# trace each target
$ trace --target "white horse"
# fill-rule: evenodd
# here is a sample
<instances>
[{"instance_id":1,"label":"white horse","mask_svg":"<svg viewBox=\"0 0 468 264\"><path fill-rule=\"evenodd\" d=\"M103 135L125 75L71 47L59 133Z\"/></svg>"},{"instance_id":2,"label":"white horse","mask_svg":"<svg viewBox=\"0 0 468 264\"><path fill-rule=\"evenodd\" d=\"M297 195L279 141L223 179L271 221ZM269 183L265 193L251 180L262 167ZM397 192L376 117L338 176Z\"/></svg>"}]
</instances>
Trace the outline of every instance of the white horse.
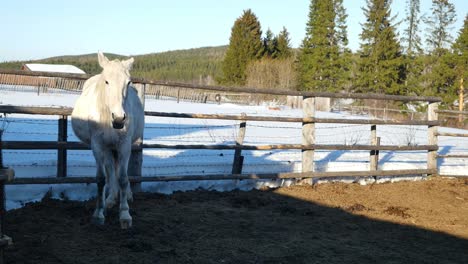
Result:
<instances>
[{"instance_id":1,"label":"white horse","mask_svg":"<svg viewBox=\"0 0 468 264\"><path fill-rule=\"evenodd\" d=\"M134 58L122 61L115 60L110 61L99 51L98 60L103 70L101 74L93 76L85 82L82 93L75 105L72 115L72 126L75 133L80 140L90 145L96 161L97 171L96 175L97 181L97 204L92 220L100 225L105 223L104 209L114 206L120 193L120 201L119 216L122 229L131 227L132 221L127 200L131 200L132 196L127 173L132 144L142 134L144 126L144 110L135 88L131 86L130 71Z\"/></svg>"}]
</instances>

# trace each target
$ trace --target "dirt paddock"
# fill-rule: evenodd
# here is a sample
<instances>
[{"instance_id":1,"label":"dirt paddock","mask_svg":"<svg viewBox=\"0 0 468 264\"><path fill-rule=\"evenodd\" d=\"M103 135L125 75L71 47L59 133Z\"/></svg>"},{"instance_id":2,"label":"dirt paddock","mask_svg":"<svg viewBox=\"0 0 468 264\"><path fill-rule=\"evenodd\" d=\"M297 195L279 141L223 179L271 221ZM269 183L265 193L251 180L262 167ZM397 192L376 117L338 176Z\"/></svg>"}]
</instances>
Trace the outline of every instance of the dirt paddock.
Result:
<instances>
[{"instance_id":1,"label":"dirt paddock","mask_svg":"<svg viewBox=\"0 0 468 264\"><path fill-rule=\"evenodd\" d=\"M7 263L244 263L468 263L468 180L434 178L425 181L362 186L355 184L326 184L314 186L299 186L266 190L224 192L202 191L180 192L170 195L142 193L135 195L135 201L131 204L134 228L120 231L116 207L108 212L106 226L95 226L89 221L94 208L94 201L82 202L48 199L8 212L6 216L6 233L13 238L15 244L4 252Z\"/></svg>"}]
</instances>

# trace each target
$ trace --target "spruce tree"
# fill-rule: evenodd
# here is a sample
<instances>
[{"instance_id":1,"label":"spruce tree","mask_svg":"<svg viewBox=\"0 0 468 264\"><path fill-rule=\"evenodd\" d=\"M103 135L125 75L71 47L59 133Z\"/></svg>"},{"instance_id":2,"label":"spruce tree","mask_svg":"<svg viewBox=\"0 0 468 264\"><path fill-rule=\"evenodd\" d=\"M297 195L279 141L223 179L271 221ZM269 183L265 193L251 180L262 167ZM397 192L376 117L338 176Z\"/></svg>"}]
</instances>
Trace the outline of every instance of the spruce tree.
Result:
<instances>
[{"instance_id":1,"label":"spruce tree","mask_svg":"<svg viewBox=\"0 0 468 264\"><path fill-rule=\"evenodd\" d=\"M349 51L348 46L349 42L347 34L347 27L346 20L348 16L346 13L346 10L343 5L343 0L335 0L334 3L335 3L335 7L336 15L335 22L337 33L337 39L340 52L345 52Z\"/></svg>"},{"instance_id":2,"label":"spruce tree","mask_svg":"<svg viewBox=\"0 0 468 264\"><path fill-rule=\"evenodd\" d=\"M266 32L266 35L263 41L264 56L266 57L273 58L276 51L277 45L277 39L270 29L269 28Z\"/></svg>"},{"instance_id":3,"label":"spruce tree","mask_svg":"<svg viewBox=\"0 0 468 264\"><path fill-rule=\"evenodd\" d=\"M439 57L446 52L442 50L449 47L452 41L452 37L449 33L452 27L456 20L456 14L454 5L448 0L432 0L431 15L423 21L427 24L428 29L428 33L426 37L426 41L430 52L435 56Z\"/></svg>"},{"instance_id":4,"label":"spruce tree","mask_svg":"<svg viewBox=\"0 0 468 264\"><path fill-rule=\"evenodd\" d=\"M421 39L419 32L419 25L421 21L420 8L420 0L407 0L405 24L404 34L402 40L405 55L404 59L405 67L405 90L404 94L409 95L422 95L423 90L420 84L422 75L424 71L423 54Z\"/></svg>"},{"instance_id":5,"label":"spruce tree","mask_svg":"<svg viewBox=\"0 0 468 264\"><path fill-rule=\"evenodd\" d=\"M224 84L231 85L245 85L246 75L245 71L248 63L253 60L259 59L263 54L263 45L261 36L262 34L260 24L255 14L249 9L243 12L242 16L237 19L232 27L230 41L222 66L223 73L223 77L220 81Z\"/></svg>"},{"instance_id":6,"label":"spruce tree","mask_svg":"<svg viewBox=\"0 0 468 264\"><path fill-rule=\"evenodd\" d=\"M333 92L341 89L340 84L341 73L343 68L340 62L339 35L337 31L336 24L337 14L335 8L336 4L336 0L311 0L308 17L309 19L306 28L306 36L302 43L298 59L298 65L299 83L300 89L315 91L329 91Z\"/></svg>"},{"instance_id":7,"label":"spruce tree","mask_svg":"<svg viewBox=\"0 0 468 264\"><path fill-rule=\"evenodd\" d=\"M360 35L361 43L359 52L360 56L358 71L357 90L361 92L369 92L393 94L402 94L401 87L403 68L403 64L401 56L401 48L397 38L395 27L390 9L391 0L366 0L366 7L362 9L367 19L363 25L363 30Z\"/></svg>"},{"instance_id":8,"label":"spruce tree","mask_svg":"<svg viewBox=\"0 0 468 264\"><path fill-rule=\"evenodd\" d=\"M454 5L447 0L432 0L431 15L423 21L427 24L427 35L426 42L430 53L428 58L426 67L428 71L427 75L428 89L425 89L426 94L444 97L443 98L445 103L450 105L454 95L453 86L454 78L453 71L454 63L451 55L448 49L451 45L452 41L452 37L449 32L456 20L456 15Z\"/></svg>"},{"instance_id":9,"label":"spruce tree","mask_svg":"<svg viewBox=\"0 0 468 264\"><path fill-rule=\"evenodd\" d=\"M281 32L280 32L276 38L277 39L276 44L276 50L274 54L274 58L283 59L291 57L293 55L293 51L291 46L289 37L289 33L285 27L284 26Z\"/></svg>"},{"instance_id":10,"label":"spruce tree","mask_svg":"<svg viewBox=\"0 0 468 264\"><path fill-rule=\"evenodd\" d=\"M343 5L343 0L335 0L335 4L336 16L335 21L337 32L337 38L339 51L340 55L338 59L339 70L338 85L343 88L347 91L351 88L353 84L353 80L351 79L352 65L353 67L352 55L353 55L351 51L348 47L349 41L347 31L347 27L346 20L348 16L346 13L346 10Z\"/></svg>"},{"instance_id":11,"label":"spruce tree","mask_svg":"<svg viewBox=\"0 0 468 264\"><path fill-rule=\"evenodd\" d=\"M465 98L467 96L464 92L464 87L468 86L467 85L468 73L468 15L466 15L464 21L464 26L459 30L459 35L452 47L453 53L454 69L455 81L453 85L454 86L454 90L458 90L459 93L463 93Z\"/></svg>"},{"instance_id":12,"label":"spruce tree","mask_svg":"<svg viewBox=\"0 0 468 264\"><path fill-rule=\"evenodd\" d=\"M420 8L420 0L407 0L406 13L405 24L406 22L406 27L404 30L404 35L402 39L403 45L404 43L405 53L410 57L414 56L412 55L417 55L422 53L422 47L421 38L419 34L419 25L421 21Z\"/></svg>"},{"instance_id":13,"label":"spruce tree","mask_svg":"<svg viewBox=\"0 0 468 264\"><path fill-rule=\"evenodd\" d=\"M459 30L459 35L452 47L455 58L457 70L457 74L459 78L463 78L463 76L466 81L468 72L468 15L466 15L464 21L463 27Z\"/></svg>"}]
</instances>

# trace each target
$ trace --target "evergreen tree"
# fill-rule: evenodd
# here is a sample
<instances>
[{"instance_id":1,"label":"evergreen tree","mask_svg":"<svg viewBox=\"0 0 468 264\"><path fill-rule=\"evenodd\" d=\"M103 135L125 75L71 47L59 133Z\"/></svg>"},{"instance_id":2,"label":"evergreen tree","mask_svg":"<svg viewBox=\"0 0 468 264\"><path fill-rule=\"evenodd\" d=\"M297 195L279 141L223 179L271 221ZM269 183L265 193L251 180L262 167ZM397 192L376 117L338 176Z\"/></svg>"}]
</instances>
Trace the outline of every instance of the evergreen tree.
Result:
<instances>
[{"instance_id":1,"label":"evergreen tree","mask_svg":"<svg viewBox=\"0 0 468 264\"><path fill-rule=\"evenodd\" d=\"M452 41L452 37L449 32L452 28L453 24L456 20L456 14L454 5L447 0L432 0L432 4L431 11L432 15L424 20L428 27L428 32L426 40L429 49L432 54L438 57L442 56L446 52L442 50L448 47Z\"/></svg>"},{"instance_id":2,"label":"evergreen tree","mask_svg":"<svg viewBox=\"0 0 468 264\"><path fill-rule=\"evenodd\" d=\"M353 80L351 78L351 74L353 65L352 56L353 55L351 51L348 47L349 41L347 31L347 27L346 20L348 16L346 13L346 10L343 5L343 0L335 0L335 4L336 16L335 22L337 30L337 34L338 46L340 54L338 64L340 68L339 73L340 73L339 82L340 87L344 88L344 90L349 91L353 84Z\"/></svg>"},{"instance_id":3,"label":"evergreen tree","mask_svg":"<svg viewBox=\"0 0 468 264\"><path fill-rule=\"evenodd\" d=\"M321 91L339 91L341 85L340 81L343 75L343 68L340 64L340 59L339 36L336 26L337 13L335 9L337 0L311 0L309 11L309 19L306 28L306 36L302 43L298 60L299 87L304 90Z\"/></svg>"},{"instance_id":4,"label":"evergreen tree","mask_svg":"<svg viewBox=\"0 0 468 264\"><path fill-rule=\"evenodd\" d=\"M404 35L402 39L405 48L405 52L409 57L413 57L414 55L418 55L422 53L422 49L421 38L419 35L419 25L421 20L420 11L420 0L407 0L406 12L406 16L405 20L407 28L404 31Z\"/></svg>"},{"instance_id":5,"label":"evergreen tree","mask_svg":"<svg viewBox=\"0 0 468 264\"><path fill-rule=\"evenodd\" d=\"M291 57L293 53L291 46L289 37L289 33L285 27L284 26L281 32L280 32L276 38L277 39L276 44L276 50L274 54L274 58L275 58L283 59Z\"/></svg>"},{"instance_id":6,"label":"evergreen tree","mask_svg":"<svg viewBox=\"0 0 468 264\"><path fill-rule=\"evenodd\" d=\"M276 54L277 44L277 36L276 38L270 29L268 29L265 37L263 40L264 57L265 56L270 58L274 57L275 52Z\"/></svg>"},{"instance_id":7,"label":"evergreen tree","mask_svg":"<svg viewBox=\"0 0 468 264\"><path fill-rule=\"evenodd\" d=\"M343 0L335 0L335 5L336 17L335 22L337 31L337 35L338 45L341 53L342 52L349 52L348 46L349 42L347 34L347 29L346 20L348 16L346 13L346 10L343 5Z\"/></svg>"},{"instance_id":8,"label":"evergreen tree","mask_svg":"<svg viewBox=\"0 0 468 264\"><path fill-rule=\"evenodd\" d=\"M421 80L420 76L422 76L424 69L423 56L423 51L421 42L421 38L419 35L419 25L421 20L420 11L420 0L407 0L406 13L406 17L404 21L406 26L402 40L404 46L405 54L404 60L405 64L405 90L404 94L411 95L421 95L423 90L420 84Z\"/></svg>"},{"instance_id":9,"label":"evergreen tree","mask_svg":"<svg viewBox=\"0 0 468 264\"><path fill-rule=\"evenodd\" d=\"M456 70L458 78L462 78L467 79L468 69L468 15L466 15L465 18L463 27L460 30L459 35L452 47L453 48L454 60L455 60L457 69Z\"/></svg>"},{"instance_id":10,"label":"evergreen tree","mask_svg":"<svg viewBox=\"0 0 468 264\"><path fill-rule=\"evenodd\" d=\"M454 90L458 90L459 92L464 93L464 87L468 86L466 85L468 77L468 16L466 14L463 27L460 30L459 35L452 47L453 51L454 70L455 80L453 85ZM466 95L463 96L466 97Z\"/></svg>"},{"instance_id":11,"label":"evergreen tree","mask_svg":"<svg viewBox=\"0 0 468 264\"><path fill-rule=\"evenodd\" d=\"M358 71L357 90L363 92L371 92L393 94L401 94L401 88L403 64L401 56L401 48L396 35L395 25L392 25L393 20L390 9L391 0L366 0L366 8L362 8L367 19L363 25L363 30L360 36L362 42L360 49L360 58Z\"/></svg>"},{"instance_id":12,"label":"evergreen tree","mask_svg":"<svg viewBox=\"0 0 468 264\"><path fill-rule=\"evenodd\" d=\"M246 85L250 87L263 88L275 88L290 89L296 86L296 78L293 54L290 44L289 34L284 26L283 29L276 37L269 29L266 33L264 40L264 56L259 60L250 62L247 68L246 73L247 77L246 81Z\"/></svg>"},{"instance_id":13,"label":"evergreen tree","mask_svg":"<svg viewBox=\"0 0 468 264\"><path fill-rule=\"evenodd\" d=\"M424 20L427 25L428 34L427 35L426 42L430 53L428 58L426 67L428 70L427 75L428 89L425 89L426 94L438 96L441 96L446 104L451 104L454 95L453 86L454 78L453 71L454 63L451 55L448 49L451 45L452 37L449 32L456 20L456 15L454 5L447 0L432 0L432 5L431 9L432 15Z\"/></svg>"},{"instance_id":14,"label":"evergreen tree","mask_svg":"<svg viewBox=\"0 0 468 264\"><path fill-rule=\"evenodd\" d=\"M223 77L220 81L225 84L230 85L245 85L246 75L245 70L249 62L260 58L263 54L263 45L261 36L262 34L260 24L255 14L249 9L243 12L242 16L237 19L232 27L230 41L222 66L223 73Z\"/></svg>"},{"instance_id":15,"label":"evergreen tree","mask_svg":"<svg viewBox=\"0 0 468 264\"><path fill-rule=\"evenodd\" d=\"M453 57L449 50L442 48L443 49L438 49L437 56L429 56L429 74L428 78L429 82L429 86L426 90L426 94L429 95L438 96L442 97L444 105L451 105L456 97L456 89L454 85L456 78L455 73L454 75L455 62Z\"/></svg>"}]
</instances>

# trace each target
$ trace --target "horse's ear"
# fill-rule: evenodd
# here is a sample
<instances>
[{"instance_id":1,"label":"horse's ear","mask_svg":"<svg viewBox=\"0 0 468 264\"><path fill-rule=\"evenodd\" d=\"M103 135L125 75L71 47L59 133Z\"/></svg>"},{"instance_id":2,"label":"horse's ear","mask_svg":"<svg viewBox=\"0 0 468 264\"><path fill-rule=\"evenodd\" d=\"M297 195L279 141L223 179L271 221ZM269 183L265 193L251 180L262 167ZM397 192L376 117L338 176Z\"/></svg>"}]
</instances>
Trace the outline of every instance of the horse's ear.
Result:
<instances>
[{"instance_id":1,"label":"horse's ear","mask_svg":"<svg viewBox=\"0 0 468 264\"><path fill-rule=\"evenodd\" d=\"M101 52L99 50L98 54L98 58L99 64L103 69L109 62L109 61L107 57L105 57L105 55Z\"/></svg>"},{"instance_id":2,"label":"horse's ear","mask_svg":"<svg viewBox=\"0 0 468 264\"><path fill-rule=\"evenodd\" d=\"M133 56L132 58L128 59L129 60L122 61L122 63L126 69L131 70L134 60Z\"/></svg>"}]
</instances>

